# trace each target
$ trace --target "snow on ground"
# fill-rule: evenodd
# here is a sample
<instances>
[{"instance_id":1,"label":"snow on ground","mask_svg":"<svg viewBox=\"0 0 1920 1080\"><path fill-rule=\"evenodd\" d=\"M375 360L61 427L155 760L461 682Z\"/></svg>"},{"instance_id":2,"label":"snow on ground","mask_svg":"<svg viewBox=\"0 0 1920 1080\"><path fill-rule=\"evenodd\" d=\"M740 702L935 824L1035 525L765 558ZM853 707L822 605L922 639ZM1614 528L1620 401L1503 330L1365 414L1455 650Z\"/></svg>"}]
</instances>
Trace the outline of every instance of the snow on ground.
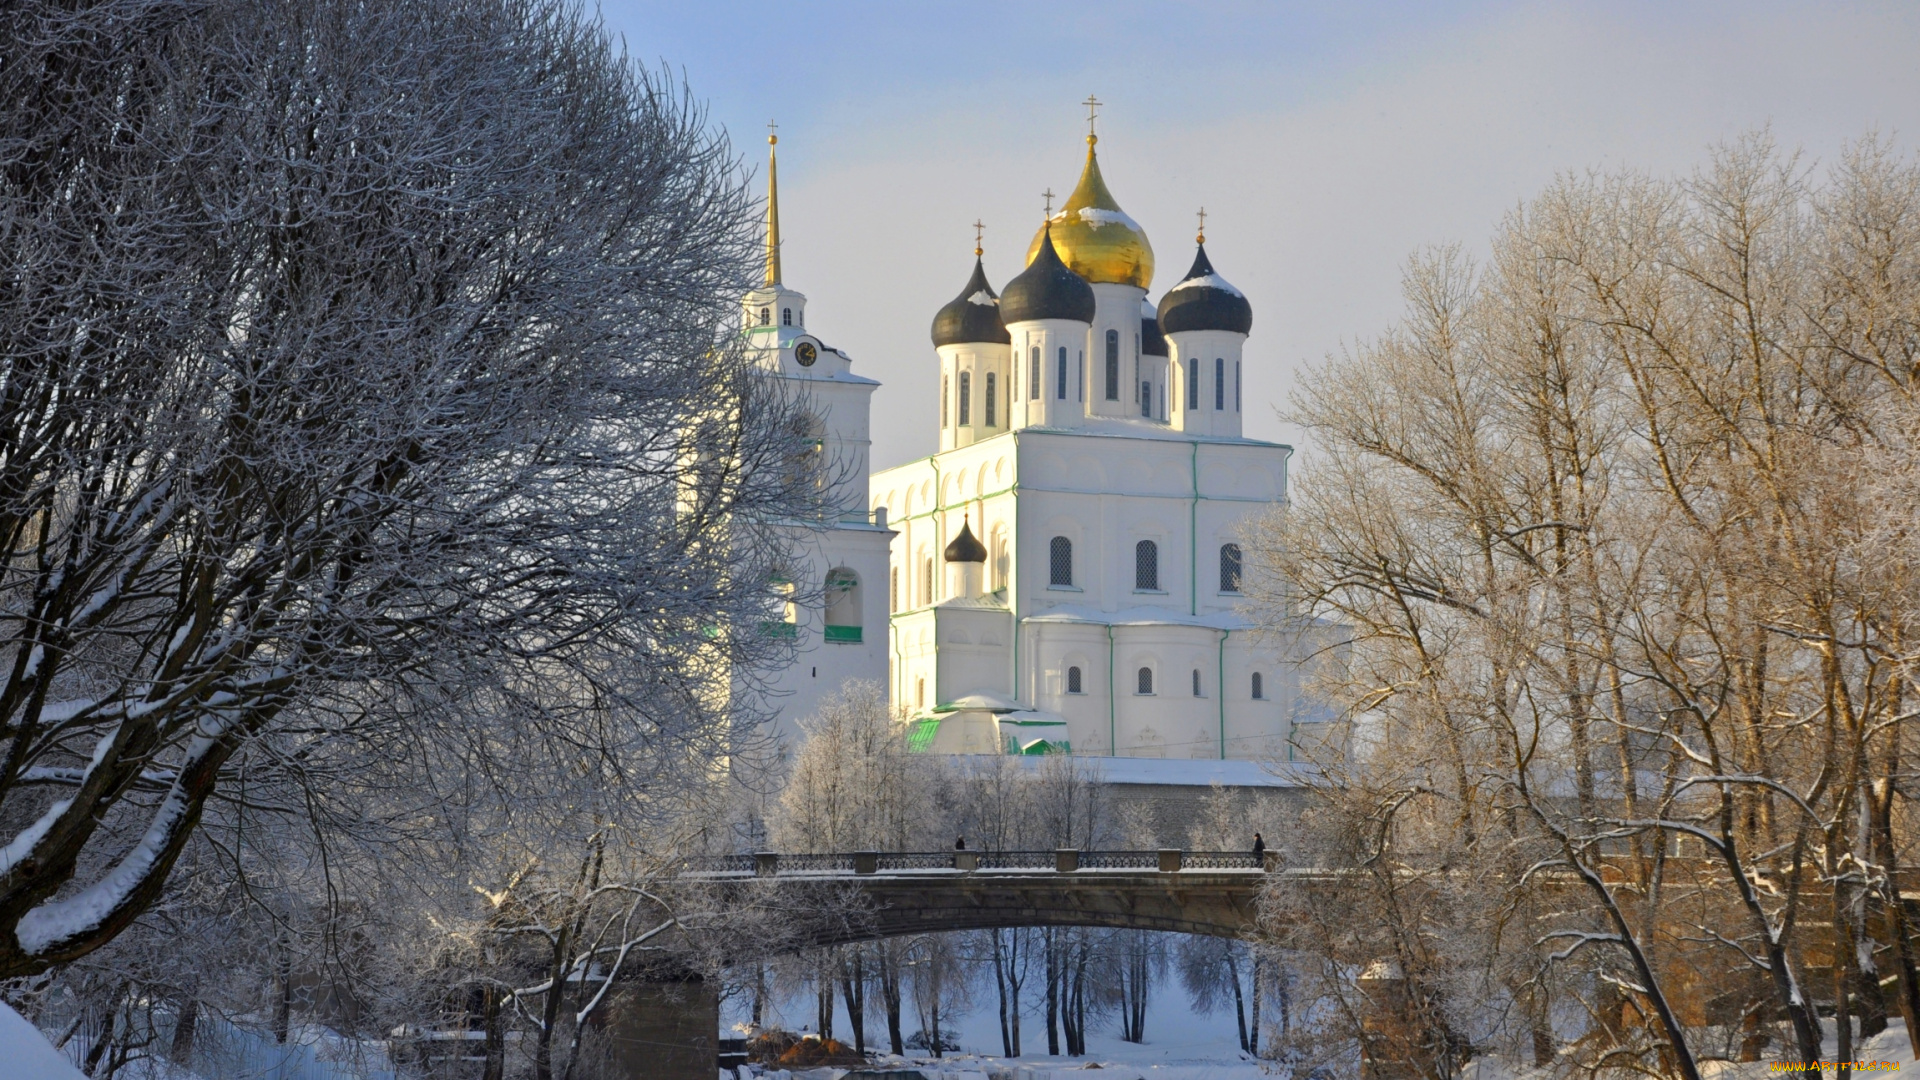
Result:
<instances>
[{"instance_id":1,"label":"snow on ground","mask_svg":"<svg viewBox=\"0 0 1920 1080\"><path fill-rule=\"evenodd\" d=\"M0 1003L0 1061L3 1065L5 1075L13 1080L82 1080L82 1074L69 1063L33 1025L4 1003Z\"/></svg>"},{"instance_id":2,"label":"snow on ground","mask_svg":"<svg viewBox=\"0 0 1920 1080\"><path fill-rule=\"evenodd\" d=\"M1903 1020L1895 1018L1885 1032L1866 1040L1853 1055L1854 1062L1883 1062L1879 1070L1860 1069L1851 1074L1858 1077L1912 1073L1916 1061L1908 1041ZM1834 1077L1838 1071L1806 1072L1783 1072L1774 1067L1775 1059L1756 1062L1703 1061L1700 1070L1704 1080L1778 1080L1784 1076ZM1461 1080L1541 1080L1548 1075L1546 1071L1494 1058L1482 1058L1472 1062L1461 1072ZM1834 1061L1835 1046L1833 1021L1823 1021L1824 1035L1823 1060Z\"/></svg>"},{"instance_id":3,"label":"snow on ground","mask_svg":"<svg viewBox=\"0 0 1920 1080\"><path fill-rule=\"evenodd\" d=\"M1022 1057L1002 1058L997 998L989 984L970 1010L957 1017L943 1016L942 1023L962 1047L937 1059L912 1050L905 1059L883 1055L874 1067L903 1063L934 1080L1089 1080L1270 1080L1272 1066L1249 1058L1239 1048L1236 1020L1230 1011L1210 1015L1194 1013L1177 981L1170 976L1151 987L1143 1045L1119 1039L1117 1017L1092 1023L1086 1057L1048 1056L1044 1014L1022 1016ZM797 1032L813 1032L817 1008L815 996L802 992L768 1009L766 1024ZM884 1049L887 1044L886 1020L875 999L868 999L867 1047ZM836 999L833 1036L851 1044L851 1026L842 1000ZM743 1021L745 1002L729 1001L722 1019L723 1029ZM921 1028L910 1001L903 1002L902 1027L909 1036ZM794 1073L794 1080L833 1080L837 1069ZM1044 997L1023 990L1023 1005L1044 1009ZM1083 1072L1096 1064L1100 1072Z\"/></svg>"}]
</instances>

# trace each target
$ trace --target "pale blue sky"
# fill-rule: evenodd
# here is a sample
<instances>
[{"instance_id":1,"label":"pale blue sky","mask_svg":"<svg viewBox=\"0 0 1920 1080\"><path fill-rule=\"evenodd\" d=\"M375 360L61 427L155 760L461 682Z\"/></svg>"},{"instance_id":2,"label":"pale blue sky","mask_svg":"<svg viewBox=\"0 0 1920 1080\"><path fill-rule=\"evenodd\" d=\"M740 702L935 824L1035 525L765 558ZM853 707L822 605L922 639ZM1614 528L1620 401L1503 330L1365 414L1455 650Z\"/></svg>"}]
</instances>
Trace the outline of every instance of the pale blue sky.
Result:
<instances>
[{"instance_id":1,"label":"pale blue sky","mask_svg":"<svg viewBox=\"0 0 1920 1080\"><path fill-rule=\"evenodd\" d=\"M635 56L679 68L748 155L763 162L766 119L780 121L783 260L787 284L808 294L810 330L853 355L856 371L887 383L874 397L874 463L891 465L932 451L937 369L927 330L934 312L965 284L975 217L987 222L987 270L997 288L1015 273L1041 214L1041 190L1070 191L1084 152L1081 98L1102 99L1102 169L1119 203L1148 230L1158 261L1152 299L1183 274L1192 257L1193 209L1207 206L1210 255L1221 273L1248 293L1256 316L1248 347L1248 435L1297 441L1275 416L1301 365L1384 328L1399 309L1399 268L1415 248L1454 240L1478 251L1502 214L1564 170L1630 165L1665 174L1693 168L1711 143L1763 125L1817 162L1872 128L1913 149L1920 136L1920 4L1626 3L1515 4L777 3L604 0L605 17Z\"/></svg>"}]
</instances>

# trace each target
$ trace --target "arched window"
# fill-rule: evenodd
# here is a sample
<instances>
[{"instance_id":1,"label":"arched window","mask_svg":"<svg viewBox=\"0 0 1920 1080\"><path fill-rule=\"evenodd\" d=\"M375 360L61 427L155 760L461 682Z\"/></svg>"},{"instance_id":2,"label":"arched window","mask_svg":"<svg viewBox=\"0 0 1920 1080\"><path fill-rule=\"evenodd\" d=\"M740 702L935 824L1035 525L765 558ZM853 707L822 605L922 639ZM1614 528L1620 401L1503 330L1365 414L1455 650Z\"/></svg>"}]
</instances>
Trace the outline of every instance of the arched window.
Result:
<instances>
[{"instance_id":1,"label":"arched window","mask_svg":"<svg viewBox=\"0 0 1920 1080\"><path fill-rule=\"evenodd\" d=\"M1041 372L1041 353L1039 345L1031 347L1029 379L1027 384L1029 399L1036 400L1041 397L1043 384Z\"/></svg>"},{"instance_id":2,"label":"arched window","mask_svg":"<svg viewBox=\"0 0 1920 1080\"><path fill-rule=\"evenodd\" d=\"M971 422L971 373L962 371L958 377L957 426L969 426Z\"/></svg>"},{"instance_id":3,"label":"arched window","mask_svg":"<svg viewBox=\"0 0 1920 1080\"><path fill-rule=\"evenodd\" d=\"M1067 687L1066 692L1070 694L1083 694L1082 673L1081 668L1077 666L1070 666L1067 670Z\"/></svg>"},{"instance_id":4,"label":"arched window","mask_svg":"<svg viewBox=\"0 0 1920 1080\"><path fill-rule=\"evenodd\" d=\"M934 589L934 560L930 556L923 558L921 593L921 602L923 606L932 604L935 600Z\"/></svg>"},{"instance_id":5,"label":"arched window","mask_svg":"<svg viewBox=\"0 0 1920 1080\"><path fill-rule=\"evenodd\" d=\"M1216 358L1215 373L1215 382L1214 411L1223 411L1225 407L1225 371L1223 358Z\"/></svg>"},{"instance_id":6,"label":"arched window","mask_svg":"<svg viewBox=\"0 0 1920 1080\"><path fill-rule=\"evenodd\" d=\"M792 308L782 308L782 325L789 326L793 325Z\"/></svg>"},{"instance_id":7,"label":"arched window","mask_svg":"<svg viewBox=\"0 0 1920 1080\"><path fill-rule=\"evenodd\" d=\"M1086 370L1084 350L1077 352L1076 375L1076 400L1083 403L1086 399L1085 397Z\"/></svg>"},{"instance_id":8,"label":"arched window","mask_svg":"<svg viewBox=\"0 0 1920 1080\"><path fill-rule=\"evenodd\" d=\"M949 426L949 421L951 400L949 376L943 376L940 412L940 425L943 430Z\"/></svg>"},{"instance_id":9,"label":"arched window","mask_svg":"<svg viewBox=\"0 0 1920 1080\"><path fill-rule=\"evenodd\" d=\"M890 587L889 591L890 611L901 611L900 598L900 572L898 567L890 568Z\"/></svg>"},{"instance_id":10,"label":"arched window","mask_svg":"<svg viewBox=\"0 0 1920 1080\"><path fill-rule=\"evenodd\" d=\"M1237 413L1242 411L1242 361L1236 360L1234 371L1234 411Z\"/></svg>"},{"instance_id":11,"label":"arched window","mask_svg":"<svg viewBox=\"0 0 1920 1080\"><path fill-rule=\"evenodd\" d=\"M1050 584L1057 586L1071 586L1073 582L1073 564L1071 539L1063 536L1054 536L1050 542Z\"/></svg>"},{"instance_id":12,"label":"arched window","mask_svg":"<svg viewBox=\"0 0 1920 1080\"><path fill-rule=\"evenodd\" d=\"M1057 398L1064 401L1067 397L1068 371L1068 350L1064 345L1058 348L1057 373Z\"/></svg>"},{"instance_id":13,"label":"arched window","mask_svg":"<svg viewBox=\"0 0 1920 1080\"><path fill-rule=\"evenodd\" d=\"M1187 402L1186 406L1188 410L1199 410L1199 387L1197 361L1190 358L1186 361L1186 365Z\"/></svg>"},{"instance_id":14,"label":"arched window","mask_svg":"<svg viewBox=\"0 0 1920 1080\"><path fill-rule=\"evenodd\" d=\"M1150 695L1154 694L1153 681L1153 673L1151 668L1143 666L1137 670L1137 694L1144 695Z\"/></svg>"},{"instance_id":15,"label":"arched window","mask_svg":"<svg viewBox=\"0 0 1920 1080\"><path fill-rule=\"evenodd\" d=\"M758 324L763 326L770 325L771 317L771 309L767 307L761 307L758 313Z\"/></svg>"},{"instance_id":16,"label":"arched window","mask_svg":"<svg viewBox=\"0 0 1920 1080\"><path fill-rule=\"evenodd\" d=\"M1158 567L1158 553L1157 544L1150 540L1142 540L1135 545L1135 591L1159 591Z\"/></svg>"},{"instance_id":17,"label":"arched window","mask_svg":"<svg viewBox=\"0 0 1920 1080\"><path fill-rule=\"evenodd\" d=\"M1153 393L1153 386L1151 381L1142 381L1140 388L1141 416L1150 419L1153 415L1152 403Z\"/></svg>"},{"instance_id":18,"label":"arched window","mask_svg":"<svg viewBox=\"0 0 1920 1080\"><path fill-rule=\"evenodd\" d=\"M1263 675L1257 671L1251 674L1251 697L1255 700L1264 700Z\"/></svg>"},{"instance_id":19,"label":"arched window","mask_svg":"<svg viewBox=\"0 0 1920 1080\"><path fill-rule=\"evenodd\" d=\"M922 677L916 679L915 698L915 703L916 707L924 707L925 703L925 679Z\"/></svg>"},{"instance_id":20,"label":"arched window","mask_svg":"<svg viewBox=\"0 0 1920 1080\"><path fill-rule=\"evenodd\" d=\"M1105 396L1107 400L1119 400L1118 393L1120 378L1120 348L1118 330L1109 329L1106 333L1105 372Z\"/></svg>"},{"instance_id":21,"label":"arched window","mask_svg":"<svg viewBox=\"0 0 1920 1080\"><path fill-rule=\"evenodd\" d=\"M1242 581L1242 554L1239 545L1232 543L1222 544L1219 550L1219 592L1240 594Z\"/></svg>"},{"instance_id":22,"label":"arched window","mask_svg":"<svg viewBox=\"0 0 1920 1080\"><path fill-rule=\"evenodd\" d=\"M984 424L988 427L996 427L996 373L989 372L985 375L984 386Z\"/></svg>"},{"instance_id":23,"label":"arched window","mask_svg":"<svg viewBox=\"0 0 1920 1080\"><path fill-rule=\"evenodd\" d=\"M1203 696L1202 683L1202 675L1199 669L1193 669L1191 673L1192 696L1197 698Z\"/></svg>"},{"instance_id":24,"label":"arched window","mask_svg":"<svg viewBox=\"0 0 1920 1080\"><path fill-rule=\"evenodd\" d=\"M857 643L862 641L863 629L859 576L849 568L840 567L828 571L825 582L825 624L824 641L831 643Z\"/></svg>"}]
</instances>

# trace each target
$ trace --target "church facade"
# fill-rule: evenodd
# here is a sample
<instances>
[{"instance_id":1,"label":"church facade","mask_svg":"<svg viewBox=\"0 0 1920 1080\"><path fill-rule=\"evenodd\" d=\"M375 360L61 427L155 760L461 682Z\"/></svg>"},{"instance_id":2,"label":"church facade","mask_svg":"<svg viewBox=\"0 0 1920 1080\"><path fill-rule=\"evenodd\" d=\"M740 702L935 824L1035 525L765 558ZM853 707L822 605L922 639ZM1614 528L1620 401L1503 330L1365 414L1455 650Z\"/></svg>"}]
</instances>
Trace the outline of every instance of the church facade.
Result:
<instances>
[{"instance_id":1,"label":"church facade","mask_svg":"<svg viewBox=\"0 0 1920 1080\"><path fill-rule=\"evenodd\" d=\"M1188 273L1150 304L1155 259L1146 235L1107 191L1091 133L1083 174L1061 211L1049 214L1030 244L1027 267L996 295L979 260L961 293L935 315L931 334L941 370L937 453L871 477L871 508L891 526L884 595L889 617L887 684L919 750L960 753L1071 753L1145 758L1288 759L1297 730L1298 668L1284 643L1258 634L1240 612L1248 564L1242 548L1244 527L1286 500L1289 447L1243 436L1243 348L1253 324L1249 301L1211 267L1202 233Z\"/></svg>"}]
</instances>

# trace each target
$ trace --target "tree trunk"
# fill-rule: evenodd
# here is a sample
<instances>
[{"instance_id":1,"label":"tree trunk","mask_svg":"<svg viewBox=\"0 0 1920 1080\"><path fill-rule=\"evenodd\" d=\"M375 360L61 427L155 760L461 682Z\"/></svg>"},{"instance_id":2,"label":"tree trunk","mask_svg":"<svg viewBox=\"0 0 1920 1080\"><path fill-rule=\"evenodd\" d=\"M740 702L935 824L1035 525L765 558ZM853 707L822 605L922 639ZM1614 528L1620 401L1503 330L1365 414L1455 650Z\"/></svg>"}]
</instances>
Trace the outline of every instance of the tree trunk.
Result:
<instances>
[{"instance_id":1,"label":"tree trunk","mask_svg":"<svg viewBox=\"0 0 1920 1080\"><path fill-rule=\"evenodd\" d=\"M482 1017L484 1037L484 1060L482 1080L504 1080L504 1030L501 1012L501 995L498 987L490 985L484 989Z\"/></svg>"},{"instance_id":2,"label":"tree trunk","mask_svg":"<svg viewBox=\"0 0 1920 1080\"><path fill-rule=\"evenodd\" d=\"M1005 977L1004 956L1002 944L1002 930L996 929L991 931L992 939L992 958L997 990L999 1027L1003 1045L1003 1056L1010 1057L1014 1056L1008 1013L1008 994Z\"/></svg>"},{"instance_id":3,"label":"tree trunk","mask_svg":"<svg viewBox=\"0 0 1920 1080\"><path fill-rule=\"evenodd\" d=\"M865 1051L864 1022L864 951L857 947L852 950L850 959L843 966L842 993L847 1009L857 1052L864 1055Z\"/></svg>"},{"instance_id":4,"label":"tree trunk","mask_svg":"<svg viewBox=\"0 0 1920 1080\"><path fill-rule=\"evenodd\" d=\"M888 1027L891 1054L904 1056L904 1045L901 1021L901 991L898 966L891 945L883 945L881 957L881 989Z\"/></svg>"},{"instance_id":5,"label":"tree trunk","mask_svg":"<svg viewBox=\"0 0 1920 1080\"><path fill-rule=\"evenodd\" d=\"M189 993L181 1004L174 1031L169 1054L170 1061L184 1068L189 1067L192 1061L199 1009L197 994Z\"/></svg>"},{"instance_id":6,"label":"tree trunk","mask_svg":"<svg viewBox=\"0 0 1920 1080\"><path fill-rule=\"evenodd\" d=\"M1250 1052L1245 1004L1239 973L1237 959L1230 944L1226 956L1229 977L1233 990L1235 1010L1240 1048L1244 1052Z\"/></svg>"},{"instance_id":7,"label":"tree trunk","mask_svg":"<svg viewBox=\"0 0 1920 1080\"><path fill-rule=\"evenodd\" d=\"M1046 1025L1049 1056L1060 1056L1060 1046L1058 1020L1059 1016L1061 967L1054 929L1050 927L1044 930L1046 989Z\"/></svg>"}]
</instances>

